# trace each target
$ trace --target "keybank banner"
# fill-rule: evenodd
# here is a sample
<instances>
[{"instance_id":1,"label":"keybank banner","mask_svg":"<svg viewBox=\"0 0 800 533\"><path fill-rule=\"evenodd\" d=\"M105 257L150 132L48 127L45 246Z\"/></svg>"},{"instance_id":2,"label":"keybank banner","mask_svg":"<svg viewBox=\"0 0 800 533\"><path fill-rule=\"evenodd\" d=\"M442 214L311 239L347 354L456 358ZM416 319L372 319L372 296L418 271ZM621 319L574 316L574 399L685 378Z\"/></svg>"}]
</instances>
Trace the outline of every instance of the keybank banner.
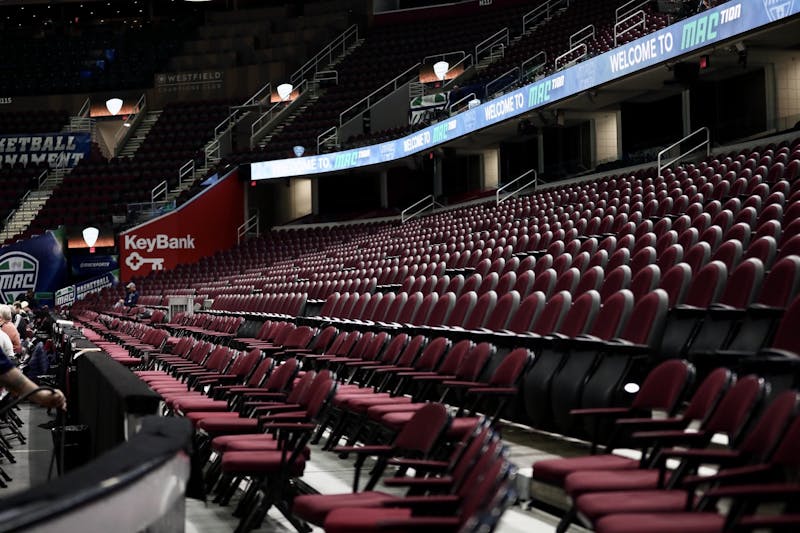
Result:
<instances>
[{"instance_id":1,"label":"keybank banner","mask_svg":"<svg viewBox=\"0 0 800 533\"><path fill-rule=\"evenodd\" d=\"M269 179L339 171L396 160L411 155L521 114L693 51L739 35L764 25L793 16L800 10L800 0L748 0L729 2L688 18L668 27L592 58L538 81L400 139L376 145L322 155L253 163L251 173L252 180Z\"/></svg>"},{"instance_id":2,"label":"keybank banner","mask_svg":"<svg viewBox=\"0 0 800 533\"><path fill-rule=\"evenodd\" d=\"M75 133L65 134L55 133L51 134L8 135L0 136L0 162L9 165L20 164L24 166L40 164L47 164L51 168L64 168L73 167L91 152L91 133Z\"/></svg>"},{"instance_id":3,"label":"keybank banner","mask_svg":"<svg viewBox=\"0 0 800 533\"><path fill-rule=\"evenodd\" d=\"M51 293L63 285L67 271L67 264L62 245L63 237L60 232L49 232L43 235L29 239L0 248L0 300L5 303L10 303L19 299L30 289L36 292Z\"/></svg>"},{"instance_id":4,"label":"keybank banner","mask_svg":"<svg viewBox=\"0 0 800 533\"><path fill-rule=\"evenodd\" d=\"M55 294L55 306L66 306L71 305L76 301L81 300L89 294L101 291L107 287L112 287L117 285L119 281L119 270L115 270L96 277L67 287L59 289Z\"/></svg>"}]
</instances>

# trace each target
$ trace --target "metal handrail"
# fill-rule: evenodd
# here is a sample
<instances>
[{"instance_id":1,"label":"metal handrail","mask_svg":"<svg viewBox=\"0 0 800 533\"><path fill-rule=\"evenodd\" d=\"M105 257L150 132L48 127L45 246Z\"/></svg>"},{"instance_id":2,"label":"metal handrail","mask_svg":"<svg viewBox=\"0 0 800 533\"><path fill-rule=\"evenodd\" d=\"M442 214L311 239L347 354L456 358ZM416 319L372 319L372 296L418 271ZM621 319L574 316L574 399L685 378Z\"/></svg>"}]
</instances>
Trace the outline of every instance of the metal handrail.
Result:
<instances>
[{"instance_id":1,"label":"metal handrail","mask_svg":"<svg viewBox=\"0 0 800 533\"><path fill-rule=\"evenodd\" d=\"M433 195L429 195L405 209L401 213L401 223L404 223L419 215L425 211L437 207L444 207L436 201ZM408 214L408 213L422 204L424 204L418 209Z\"/></svg>"},{"instance_id":2,"label":"metal handrail","mask_svg":"<svg viewBox=\"0 0 800 533\"><path fill-rule=\"evenodd\" d=\"M78 117L85 118L89 117L91 109L91 98L87 97L76 116Z\"/></svg>"},{"instance_id":3,"label":"metal handrail","mask_svg":"<svg viewBox=\"0 0 800 533\"><path fill-rule=\"evenodd\" d=\"M315 75L322 60L326 59L326 65L332 62L333 58L333 52L340 48L343 54L348 46L348 40L358 40L358 26L354 24L332 40L328 45L318 52L315 56L310 59L291 75L290 81L293 85L301 79L307 79L308 73L312 71Z\"/></svg>"},{"instance_id":4,"label":"metal handrail","mask_svg":"<svg viewBox=\"0 0 800 533\"><path fill-rule=\"evenodd\" d=\"M253 215L237 228L237 243L240 244L244 236L255 227L256 231L256 237L260 236L260 226L259 222L260 218L260 213L258 212L254 215Z\"/></svg>"},{"instance_id":5,"label":"metal handrail","mask_svg":"<svg viewBox=\"0 0 800 533\"><path fill-rule=\"evenodd\" d=\"M520 79L523 80L534 74L543 67L547 65L547 55L545 51L541 51L527 59L521 64L520 69ZM540 56L543 56L543 62L536 64L529 72L526 68L526 65L530 63Z\"/></svg>"},{"instance_id":6,"label":"metal handrail","mask_svg":"<svg viewBox=\"0 0 800 533\"><path fill-rule=\"evenodd\" d=\"M532 185L534 185L534 189L538 183L538 172L534 169L530 169L517 178L497 189L496 194L496 204L498 205L504 201L514 196L518 193ZM527 181L521 186L503 197L501 197L501 193L511 186L527 177L532 172L534 176L533 179Z\"/></svg>"},{"instance_id":7,"label":"metal handrail","mask_svg":"<svg viewBox=\"0 0 800 533\"><path fill-rule=\"evenodd\" d=\"M403 72L371 93L340 113L339 118L339 126L341 126L348 120L355 117L358 113L352 115L345 118L352 110L361 108L363 104L367 104L359 113L367 110L371 108L374 102L371 103L373 97L384 91L387 87L392 87L391 92L397 90L399 86L405 84L408 80L409 74L413 74L415 78L418 74L418 71L421 64L419 62L414 65ZM403 81L399 83L402 78Z\"/></svg>"},{"instance_id":8,"label":"metal handrail","mask_svg":"<svg viewBox=\"0 0 800 533\"><path fill-rule=\"evenodd\" d=\"M329 140L333 139L338 143L338 129L336 126L332 126L332 127L324 131L317 136L317 154L321 153L320 149L322 145Z\"/></svg>"},{"instance_id":9,"label":"metal handrail","mask_svg":"<svg viewBox=\"0 0 800 533\"><path fill-rule=\"evenodd\" d=\"M573 33L570 37L569 41L570 45L570 48L573 48L579 44L579 43L584 42L590 38L595 37L596 33L594 24L590 24Z\"/></svg>"},{"instance_id":10,"label":"metal handrail","mask_svg":"<svg viewBox=\"0 0 800 533\"><path fill-rule=\"evenodd\" d=\"M453 110L457 106L465 101L469 102L470 101L477 98L477 94L473 92L464 96L449 106L448 107L448 111L452 116ZM461 112L460 110L457 112Z\"/></svg>"},{"instance_id":11,"label":"metal handrail","mask_svg":"<svg viewBox=\"0 0 800 533\"><path fill-rule=\"evenodd\" d=\"M49 173L49 169L44 169L37 178L37 187L40 188L47 179Z\"/></svg>"},{"instance_id":12,"label":"metal handrail","mask_svg":"<svg viewBox=\"0 0 800 533\"><path fill-rule=\"evenodd\" d=\"M708 127L702 127L697 130L687 135L658 153L657 161L658 165L658 173L660 174L664 168L681 159L687 155L705 146L706 148L706 157L710 156L710 131ZM705 140L696 146L686 151L682 152L677 156L662 164L662 156L674 148L679 146L684 142L701 132L705 132Z\"/></svg>"},{"instance_id":13,"label":"metal handrail","mask_svg":"<svg viewBox=\"0 0 800 533\"><path fill-rule=\"evenodd\" d=\"M541 20L550 18L552 10L560 4L566 4L567 8L569 5L569 0L551 0L538 6L525 14L522 18L522 30L524 34L527 31L530 25L537 23Z\"/></svg>"},{"instance_id":14,"label":"metal handrail","mask_svg":"<svg viewBox=\"0 0 800 533\"><path fill-rule=\"evenodd\" d=\"M446 88L450 84L455 82L458 77L455 77L447 79L447 74L449 74L455 69L463 66L465 72L470 67L474 64L472 53L466 55L456 63L449 68L446 74L445 80L442 84L442 89Z\"/></svg>"},{"instance_id":15,"label":"metal handrail","mask_svg":"<svg viewBox=\"0 0 800 533\"><path fill-rule=\"evenodd\" d=\"M475 61L479 62L481 58L481 53L488 50L491 51L497 43L502 43L506 46L508 46L510 41L510 33L508 27L504 27L503 29L499 30L489 37L477 44L474 51Z\"/></svg>"},{"instance_id":16,"label":"metal handrail","mask_svg":"<svg viewBox=\"0 0 800 533\"><path fill-rule=\"evenodd\" d=\"M518 67L514 67L487 83L485 87L487 98L491 95L501 91L510 85L518 81L520 68ZM504 85L500 87L497 91L490 91L488 88L497 82L502 80L506 77L516 72L518 74L511 79L511 80Z\"/></svg>"},{"instance_id":17,"label":"metal handrail","mask_svg":"<svg viewBox=\"0 0 800 533\"><path fill-rule=\"evenodd\" d=\"M187 175L191 175L191 178L194 179L196 167L194 159L191 159L181 166L178 172L179 176L178 187L179 188L183 185L184 179Z\"/></svg>"},{"instance_id":18,"label":"metal handrail","mask_svg":"<svg viewBox=\"0 0 800 533\"><path fill-rule=\"evenodd\" d=\"M333 80L338 86L339 80L338 75L338 71L334 69L331 70L317 71L314 78L315 81L328 81Z\"/></svg>"},{"instance_id":19,"label":"metal handrail","mask_svg":"<svg viewBox=\"0 0 800 533\"><path fill-rule=\"evenodd\" d=\"M219 138L214 138L204 147L205 165L207 169L211 163L218 162L221 158L221 142Z\"/></svg>"},{"instance_id":20,"label":"metal handrail","mask_svg":"<svg viewBox=\"0 0 800 533\"><path fill-rule=\"evenodd\" d=\"M114 145L115 156L117 150L129 135L131 131L135 129L141 121L143 114L146 109L146 93L140 97L135 106L133 111L118 129L114 136L115 147ZM128 123L128 127L124 125Z\"/></svg>"},{"instance_id":21,"label":"metal handrail","mask_svg":"<svg viewBox=\"0 0 800 533\"><path fill-rule=\"evenodd\" d=\"M647 26L646 21L646 15L643 10L639 10L628 15L614 24L614 46L618 47L618 38L639 26L646 30ZM629 26L621 31L618 31L618 28L636 16L641 16L640 20Z\"/></svg>"},{"instance_id":22,"label":"metal handrail","mask_svg":"<svg viewBox=\"0 0 800 533\"><path fill-rule=\"evenodd\" d=\"M154 204L157 200L157 199L163 195L165 199L168 191L168 183L166 179L153 188L151 191L151 204Z\"/></svg>"},{"instance_id":23,"label":"metal handrail","mask_svg":"<svg viewBox=\"0 0 800 533\"><path fill-rule=\"evenodd\" d=\"M618 7L615 11L615 20L620 22L620 17L625 16L632 12L640 9L650 3L650 0L630 0ZM632 4L636 4L631 7Z\"/></svg>"},{"instance_id":24,"label":"metal handrail","mask_svg":"<svg viewBox=\"0 0 800 533\"><path fill-rule=\"evenodd\" d=\"M434 54L426 56L420 61L424 64L428 64L427 63L429 59L436 59L443 60L448 57L454 55L460 54L459 58L462 58L469 54L461 49L457 51L446 52L439 54Z\"/></svg>"},{"instance_id":25,"label":"metal handrail","mask_svg":"<svg viewBox=\"0 0 800 533\"><path fill-rule=\"evenodd\" d=\"M588 48L585 42L582 42L577 45L566 52L557 57L554 63L554 68L559 71L559 61L564 58L568 56L577 50L583 48L583 53L561 66L565 67L569 65L577 62L588 55Z\"/></svg>"}]
</instances>

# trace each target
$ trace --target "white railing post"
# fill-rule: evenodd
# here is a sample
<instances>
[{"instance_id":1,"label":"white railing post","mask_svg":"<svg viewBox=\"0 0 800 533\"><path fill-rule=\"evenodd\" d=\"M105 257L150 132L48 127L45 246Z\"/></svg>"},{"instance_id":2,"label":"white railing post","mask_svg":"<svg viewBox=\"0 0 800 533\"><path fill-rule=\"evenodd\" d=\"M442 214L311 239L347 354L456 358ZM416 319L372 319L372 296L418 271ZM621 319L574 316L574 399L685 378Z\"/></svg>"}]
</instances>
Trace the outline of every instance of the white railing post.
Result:
<instances>
[{"instance_id":1,"label":"white railing post","mask_svg":"<svg viewBox=\"0 0 800 533\"><path fill-rule=\"evenodd\" d=\"M242 240L251 230L255 229L257 238L260 234L260 226L259 222L260 218L260 213L258 212L254 215L253 215L237 228L237 243L241 243Z\"/></svg>"},{"instance_id":2,"label":"white railing post","mask_svg":"<svg viewBox=\"0 0 800 533\"><path fill-rule=\"evenodd\" d=\"M581 59L588 55L588 48L585 42L582 42L577 45L566 52L557 57L554 63L555 70L559 70L561 60L569 56L578 50L582 50L582 53L581 53L569 61L562 64L561 66L565 67L578 62Z\"/></svg>"},{"instance_id":3,"label":"white railing post","mask_svg":"<svg viewBox=\"0 0 800 533\"><path fill-rule=\"evenodd\" d=\"M404 223L412 219L427 210L443 206L436 201L433 195L429 195L416 202L401 212L401 223Z\"/></svg>"},{"instance_id":4,"label":"white railing post","mask_svg":"<svg viewBox=\"0 0 800 533\"><path fill-rule=\"evenodd\" d=\"M359 114L371 108L374 103L372 99L389 87L393 87L389 94L411 79L409 76L412 72L416 75L420 67L421 63L417 63L411 67L371 93L340 113L339 118L339 126L342 126L347 121L353 118ZM357 113L352 111L357 109ZM347 115L352 112L352 116Z\"/></svg>"},{"instance_id":5,"label":"white railing post","mask_svg":"<svg viewBox=\"0 0 800 533\"><path fill-rule=\"evenodd\" d=\"M486 84L485 89L486 94L487 98L491 98L491 95L501 91L510 85L518 81L520 77L519 73L520 69L519 67L514 67L507 71ZM499 82L503 81L507 76L510 76L516 72L517 73L517 77L512 77L511 80L503 85L501 85L499 89L490 91L488 87L493 86Z\"/></svg>"},{"instance_id":6,"label":"white railing post","mask_svg":"<svg viewBox=\"0 0 800 533\"><path fill-rule=\"evenodd\" d=\"M614 28L614 45L616 48L619 44L619 38L636 28L641 26L644 31L647 27L646 22L646 13L642 10L640 10L627 15L622 19L615 23ZM632 19L638 17L638 20L629 26L621 30L620 29L623 25Z\"/></svg>"},{"instance_id":7,"label":"white railing post","mask_svg":"<svg viewBox=\"0 0 800 533\"><path fill-rule=\"evenodd\" d=\"M508 27L505 27L476 45L474 50L475 62L478 63L482 58L481 54L487 50L491 52L495 45L503 43L507 47L510 41L510 33Z\"/></svg>"},{"instance_id":8,"label":"white railing post","mask_svg":"<svg viewBox=\"0 0 800 533\"><path fill-rule=\"evenodd\" d=\"M520 79L523 81L529 77L537 72L547 64L547 55L545 51L540 51L523 62L520 67ZM541 61L533 65L530 70L526 69L526 66L534 61L541 56Z\"/></svg>"},{"instance_id":9,"label":"white railing post","mask_svg":"<svg viewBox=\"0 0 800 533\"><path fill-rule=\"evenodd\" d=\"M523 190L533 185L534 189L538 183L538 173L534 168L524 173L520 176L503 186L497 189L496 194L496 204L498 205L504 201L514 196ZM502 193L513 185L528 177L531 173L534 177L525 182L519 187L502 197Z\"/></svg>"},{"instance_id":10,"label":"white railing post","mask_svg":"<svg viewBox=\"0 0 800 533\"><path fill-rule=\"evenodd\" d=\"M184 181L185 176L190 176L192 180L195 178L195 173L196 167L194 159L188 161L182 166L180 168L178 172L179 175L178 188L179 190L182 186Z\"/></svg>"},{"instance_id":11,"label":"white railing post","mask_svg":"<svg viewBox=\"0 0 800 533\"><path fill-rule=\"evenodd\" d=\"M453 110L457 108L461 104L465 102L469 103L468 102L477 98L477 94L473 92L466 95L461 98L452 104L448 108L448 113L452 115L453 114Z\"/></svg>"},{"instance_id":12,"label":"white railing post","mask_svg":"<svg viewBox=\"0 0 800 533\"><path fill-rule=\"evenodd\" d=\"M153 188L151 191L151 204L155 204L158 198L162 196L166 197L168 186L167 180L164 180Z\"/></svg>"},{"instance_id":13,"label":"white railing post","mask_svg":"<svg viewBox=\"0 0 800 533\"><path fill-rule=\"evenodd\" d=\"M671 145L659 152L657 157L658 171L659 175L661 174L662 170L677 161L689 154L705 146L707 158L710 154L711 147L710 144L710 131L708 127L703 127L687 135ZM662 164L662 156L666 155L672 149L680 146L684 142L701 133L705 133L705 139L697 145L685 151L683 151L677 156L669 160Z\"/></svg>"}]
</instances>

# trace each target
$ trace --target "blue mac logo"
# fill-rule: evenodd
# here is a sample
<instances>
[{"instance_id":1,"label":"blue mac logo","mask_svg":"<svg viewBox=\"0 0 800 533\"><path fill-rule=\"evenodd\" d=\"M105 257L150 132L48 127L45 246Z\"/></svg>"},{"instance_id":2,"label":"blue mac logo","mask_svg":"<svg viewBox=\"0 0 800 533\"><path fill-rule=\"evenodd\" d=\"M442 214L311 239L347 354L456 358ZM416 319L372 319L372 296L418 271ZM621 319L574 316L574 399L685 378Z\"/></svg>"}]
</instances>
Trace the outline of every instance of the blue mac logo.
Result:
<instances>
[{"instance_id":1,"label":"blue mac logo","mask_svg":"<svg viewBox=\"0 0 800 533\"><path fill-rule=\"evenodd\" d=\"M38 278L39 263L38 259L24 252L15 251L4 254L0 258L0 299L5 303L10 303L18 299L30 289L35 290Z\"/></svg>"},{"instance_id":2,"label":"blue mac logo","mask_svg":"<svg viewBox=\"0 0 800 533\"><path fill-rule=\"evenodd\" d=\"M762 0L765 8L769 17L770 21L775 21L783 18L791 14L793 6L794 0Z\"/></svg>"}]
</instances>

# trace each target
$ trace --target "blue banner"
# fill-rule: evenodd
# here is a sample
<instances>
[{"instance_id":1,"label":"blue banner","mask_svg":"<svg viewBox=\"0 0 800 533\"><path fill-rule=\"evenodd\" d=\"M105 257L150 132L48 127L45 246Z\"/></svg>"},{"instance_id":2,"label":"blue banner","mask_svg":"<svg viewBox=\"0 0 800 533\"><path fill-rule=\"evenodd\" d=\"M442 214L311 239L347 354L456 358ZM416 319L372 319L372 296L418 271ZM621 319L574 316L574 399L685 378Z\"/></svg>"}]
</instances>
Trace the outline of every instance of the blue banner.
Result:
<instances>
[{"instance_id":1,"label":"blue banner","mask_svg":"<svg viewBox=\"0 0 800 533\"><path fill-rule=\"evenodd\" d=\"M317 174L344 170L396 160L418 153L537 108L545 106L592 88L725 40L733 38L760 27L796 15L800 9L800 0L744 0L728 2L563 70L552 75L400 139L370 146L322 155L253 163L251 167L251 180L257 180Z\"/></svg>"},{"instance_id":2,"label":"blue banner","mask_svg":"<svg viewBox=\"0 0 800 533\"><path fill-rule=\"evenodd\" d=\"M10 303L23 297L25 293L29 290L39 293L51 293L63 285L67 272L67 262L64 254L62 241L63 237L60 232L49 231L43 235L0 248L0 301ZM40 303L47 304L50 299L45 296Z\"/></svg>"},{"instance_id":3,"label":"blue banner","mask_svg":"<svg viewBox=\"0 0 800 533\"><path fill-rule=\"evenodd\" d=\"M97 276L119 268L118 259L117 255L83 254L72 254L70 259L71 263L71 272L74 279L84 279L90 277Z\"/></svg>"},{"instance_id":4,"label":"blue banner","mask_svg":"<svg viewBox=\"0 0 800 533\"><path fill-rule=\"evenodd\" d=\"M44 134L6 135L0 136L0 163L4 163L10 166L17 164L24 166L40 164L46 164L51 168L71 168L90 153L91 147L91 133L51 133Z\"/></svg>"},{"instance_id":5,"label":"blue banner","mask_svg":"<svg viewBox=\"0 0 800 533\"><path fill-rule=\"evenodd\" d=\"M72 305L76 301L81 300L89 294L101 291L105 288L116 286L119 282L119 270L113 270L102 275L59 289L55 294L55 305L59 307Z\"/></svg>"}]
</instances>

